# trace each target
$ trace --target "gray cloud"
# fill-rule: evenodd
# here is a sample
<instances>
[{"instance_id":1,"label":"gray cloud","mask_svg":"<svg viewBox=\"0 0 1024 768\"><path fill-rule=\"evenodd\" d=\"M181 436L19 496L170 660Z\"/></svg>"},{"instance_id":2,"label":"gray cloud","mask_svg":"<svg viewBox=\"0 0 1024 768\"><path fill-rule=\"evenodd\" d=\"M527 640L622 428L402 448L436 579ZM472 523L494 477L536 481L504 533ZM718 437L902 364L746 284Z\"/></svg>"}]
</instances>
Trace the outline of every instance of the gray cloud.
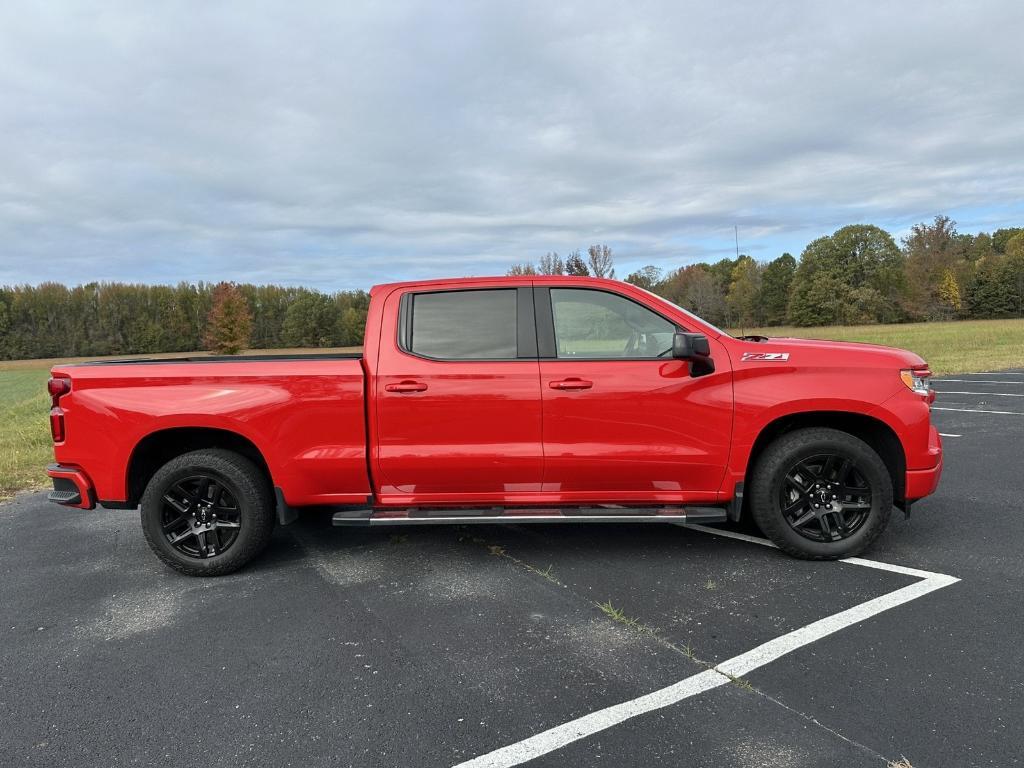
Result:
<instances>
[{"instance_id":1,"label":"gray cloud","mask_svg":"<svg viewBox=\"0 0 1024 768\"><path fill-rule=\"evenodd\" d=\"M69 1L0 6L0 283L42 281L228 279L355 287L395 278L503 272L509 263L600 241L615 246L621 268L653 262L669 268L729 248L733 222L742 227L745 248L766 258L848 221L867 220L897 228L944 211L970 227L1019 223L1024 211L1024 74L1018 39L1024 20L1021 3L601 3L100 3L92 7Z\"/></svg>"}]
</instances>

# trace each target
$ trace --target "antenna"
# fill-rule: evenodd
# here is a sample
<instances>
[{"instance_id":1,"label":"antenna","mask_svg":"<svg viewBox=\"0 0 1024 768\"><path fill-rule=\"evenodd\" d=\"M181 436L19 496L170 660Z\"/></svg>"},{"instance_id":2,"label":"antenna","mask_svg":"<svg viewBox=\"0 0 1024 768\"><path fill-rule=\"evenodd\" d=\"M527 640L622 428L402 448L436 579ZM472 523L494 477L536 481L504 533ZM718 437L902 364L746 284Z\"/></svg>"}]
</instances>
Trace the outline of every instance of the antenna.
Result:
<instances>
[{"instance_id":1,"label":"antenna","mask_svg":"<svg viewBox=\"0 0 1024 768\"><path fill-rule=\"evenodd\" d=\"M734 225L734 231L736 247L736 256L738 260L739 258L738 235L738 225Z\"/></svg>"}]
</instances>

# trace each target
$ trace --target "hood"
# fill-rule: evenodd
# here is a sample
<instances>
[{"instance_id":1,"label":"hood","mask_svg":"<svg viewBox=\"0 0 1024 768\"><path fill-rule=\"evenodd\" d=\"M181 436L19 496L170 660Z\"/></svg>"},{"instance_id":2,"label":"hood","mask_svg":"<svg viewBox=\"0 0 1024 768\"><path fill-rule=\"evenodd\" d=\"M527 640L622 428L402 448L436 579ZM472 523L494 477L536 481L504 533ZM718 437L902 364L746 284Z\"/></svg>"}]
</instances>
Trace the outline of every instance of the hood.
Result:
<instances>
[{"instance_id":1,"label":"hood","mask_svg":"<svg viewBox=\"0 0 1024 768\"><path fill-rule=\"evenodd\" d=\"M741 359L759 353L774 355L788 353L788 362L792 365L833 365L878 367L891 365L896 368L909 368L926 365L925 361L916 353L898 348L866 343L784 337L770 337L766 341L756 342L737 339Z\"/></svg>"}]
</instances>

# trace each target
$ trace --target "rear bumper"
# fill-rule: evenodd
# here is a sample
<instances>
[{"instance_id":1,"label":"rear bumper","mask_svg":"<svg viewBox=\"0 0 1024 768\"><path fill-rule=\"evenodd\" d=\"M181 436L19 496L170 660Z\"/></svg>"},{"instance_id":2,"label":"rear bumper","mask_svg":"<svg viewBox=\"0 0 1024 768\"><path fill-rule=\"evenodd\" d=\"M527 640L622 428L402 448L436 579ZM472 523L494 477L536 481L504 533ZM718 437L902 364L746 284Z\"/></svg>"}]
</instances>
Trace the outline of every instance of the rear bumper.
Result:
<instances>
[{"instance_id":1,"label":"rear bumper","mask_svg":"<svg viewBox=\"0 0 1024 768\"><path fill-rule=\"evenodd\" d=\"M80 469L65 467L58 464L48 465L47 472L53 483L53 489L48 495L48 500L64 506L89 510L94 509L96 505L96 498L95 491L87 475Z\"/></svg>"}]
</instances>

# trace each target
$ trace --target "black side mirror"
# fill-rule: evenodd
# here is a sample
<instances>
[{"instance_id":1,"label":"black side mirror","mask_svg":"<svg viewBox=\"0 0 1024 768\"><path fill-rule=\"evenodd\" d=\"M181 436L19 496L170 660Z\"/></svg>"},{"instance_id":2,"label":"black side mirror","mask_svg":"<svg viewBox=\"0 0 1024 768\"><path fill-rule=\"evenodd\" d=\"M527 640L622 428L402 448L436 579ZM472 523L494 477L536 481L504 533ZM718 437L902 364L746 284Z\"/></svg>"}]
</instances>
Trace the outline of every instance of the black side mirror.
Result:
<instances>
[{"instance_id":1,"label":"black side mirror","mask_svg":"<svg viewBox=\"0 0 1024 768\"><path fill-rule=\"evenodd\" d=\"M696 333L676 332L673 338L672 354L675 359L687 360L690 364L690 375L694 377L706 375L715 371L714 361L710 356L710 343L705 335Z\"/></svg>"}]
</instances>

